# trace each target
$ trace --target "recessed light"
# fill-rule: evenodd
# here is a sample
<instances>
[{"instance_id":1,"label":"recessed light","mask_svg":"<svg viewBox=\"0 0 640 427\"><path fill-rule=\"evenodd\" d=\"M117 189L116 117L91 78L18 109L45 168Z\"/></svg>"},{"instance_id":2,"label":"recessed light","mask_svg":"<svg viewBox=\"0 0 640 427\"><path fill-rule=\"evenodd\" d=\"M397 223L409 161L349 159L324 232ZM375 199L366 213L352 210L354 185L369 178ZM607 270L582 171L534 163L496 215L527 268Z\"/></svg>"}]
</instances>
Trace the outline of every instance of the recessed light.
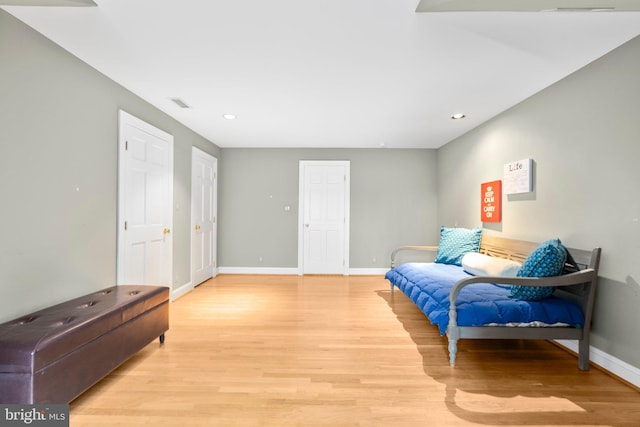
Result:
<instances>
[{"instance_id":1,"label":"recessed light","mask_svg":"<svg viewBox=\"0 0 640 427\"><path fill-rule=\"evenodd\" d=\"M236 115L226 113L228 114L223 114L222 117L227 120L232 120L236 119Z\"/></svg>"},{"instance_id":2,"label":"recessed light","mask_svg":"<svg viewBox=\"0 0 640 427\"><path fill-rule=\"evenodd\" d=\"M461 113L456 113L451 116L451 119L457 120L462 119L466 117L465 114Z\"/></svg>"}]
</instances>

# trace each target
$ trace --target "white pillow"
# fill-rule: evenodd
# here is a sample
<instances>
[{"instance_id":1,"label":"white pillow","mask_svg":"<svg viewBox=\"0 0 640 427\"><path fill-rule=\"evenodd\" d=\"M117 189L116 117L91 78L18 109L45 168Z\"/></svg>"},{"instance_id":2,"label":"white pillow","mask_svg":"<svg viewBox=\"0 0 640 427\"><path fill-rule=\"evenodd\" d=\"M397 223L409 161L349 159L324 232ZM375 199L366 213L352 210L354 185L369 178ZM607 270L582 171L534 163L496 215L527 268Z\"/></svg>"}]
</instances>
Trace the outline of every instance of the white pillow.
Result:
<instances>
[{"instance_id":1,"label":"white pillow","mask_svg":"<svg viewBox=\"0 0 640 427\"><path fill-rule=\"evenodd\" d=\"M469 252L464 255L461 262L464 270L472 275L481 276L504 276L515 277L522 264L515 261L490 256L475 252Z\"/></svg>"}]
</instances>

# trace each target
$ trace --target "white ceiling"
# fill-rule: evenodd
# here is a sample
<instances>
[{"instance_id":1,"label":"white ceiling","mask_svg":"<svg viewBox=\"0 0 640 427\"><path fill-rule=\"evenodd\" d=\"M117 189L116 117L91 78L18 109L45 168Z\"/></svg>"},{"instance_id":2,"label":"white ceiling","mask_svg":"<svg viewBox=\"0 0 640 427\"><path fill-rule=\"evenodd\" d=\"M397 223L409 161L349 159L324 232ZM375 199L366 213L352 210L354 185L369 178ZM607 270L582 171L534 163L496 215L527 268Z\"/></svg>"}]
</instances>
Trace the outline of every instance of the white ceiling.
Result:
<instances>
[{"instance_id":1,"label":"white ceiling","mask_svg":"<svg viewBox=\"0 0 640 427\"><path fill-rule=\"evenodd\" d=\"M95 0L99 7L54 7L2 6L9 12L93 67L221 147L354 147L437 148L640 34L640 12L581 12L577 13L495 12L415 13L419 0ZM181 109L169 99L178 97L193 108ZM451 113L465 112L465 120L450 120ZM223 120L225 112L237 115L236 121Z\"/></svg>"}]
</instances>

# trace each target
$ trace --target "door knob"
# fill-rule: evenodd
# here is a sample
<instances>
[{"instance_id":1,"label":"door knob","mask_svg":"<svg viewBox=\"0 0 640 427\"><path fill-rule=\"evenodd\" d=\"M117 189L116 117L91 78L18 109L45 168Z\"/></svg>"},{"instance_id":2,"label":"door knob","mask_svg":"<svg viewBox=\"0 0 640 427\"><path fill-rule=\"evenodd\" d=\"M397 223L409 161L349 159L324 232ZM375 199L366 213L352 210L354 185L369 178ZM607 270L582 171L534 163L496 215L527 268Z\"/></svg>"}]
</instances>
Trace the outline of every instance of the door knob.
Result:
<instances>
[{"instance_id":1,"label":"door knob","mask_svg":"<svg viewBox=\"0 0 640 427\"><path fill-rule=\"evenodd\" d=\"M309 228L310 224L305 224L303 225L307 228Z\"/></svg>"},{"instance_id":2,"label":"door knob","mask_svg":"<svg viewBox=\"0 0 640 427\"><path fill-rule=\"evenodd\" d=\"M166 228L163 229L163 234L166 235L170 233L170 229Z\"/></svg>"},{"instance_id":3,"label":"door knob","mask_svg":"<svg viewBox=\"0 0 640 427\"><path fill-rule=\"evenodd\" d=\"M198 225L195 225L194 229L196 230L200 230L202 228Z\"/></svg>"}]
</instances>

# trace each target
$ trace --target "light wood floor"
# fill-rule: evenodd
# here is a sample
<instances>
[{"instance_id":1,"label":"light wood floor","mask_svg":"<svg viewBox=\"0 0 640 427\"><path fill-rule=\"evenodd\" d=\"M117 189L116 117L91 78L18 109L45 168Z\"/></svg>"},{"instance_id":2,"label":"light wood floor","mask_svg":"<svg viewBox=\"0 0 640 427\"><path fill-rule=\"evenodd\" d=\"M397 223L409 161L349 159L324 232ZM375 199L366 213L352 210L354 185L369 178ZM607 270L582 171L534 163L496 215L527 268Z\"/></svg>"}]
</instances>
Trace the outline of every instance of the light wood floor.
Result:
<instances>
[{"instance_id":1,"label":"light wood floor","mask_svg":"<svg viewBox=\"0 0 640 427\"><path fill-rule=\"evenodd\" d=\"M381 277L304 276L245 276L223 275L205 283L172 304L170 326L164 346L155 341L71 404L70 426L156 425L193 426L508 426L640 426L640 392L597 369L579 372L576 357L546 341L461 340L456 368L449 368L446 341L418 310L399 290L392 297L387 282Z\"/></svg>"}]
</instances>

